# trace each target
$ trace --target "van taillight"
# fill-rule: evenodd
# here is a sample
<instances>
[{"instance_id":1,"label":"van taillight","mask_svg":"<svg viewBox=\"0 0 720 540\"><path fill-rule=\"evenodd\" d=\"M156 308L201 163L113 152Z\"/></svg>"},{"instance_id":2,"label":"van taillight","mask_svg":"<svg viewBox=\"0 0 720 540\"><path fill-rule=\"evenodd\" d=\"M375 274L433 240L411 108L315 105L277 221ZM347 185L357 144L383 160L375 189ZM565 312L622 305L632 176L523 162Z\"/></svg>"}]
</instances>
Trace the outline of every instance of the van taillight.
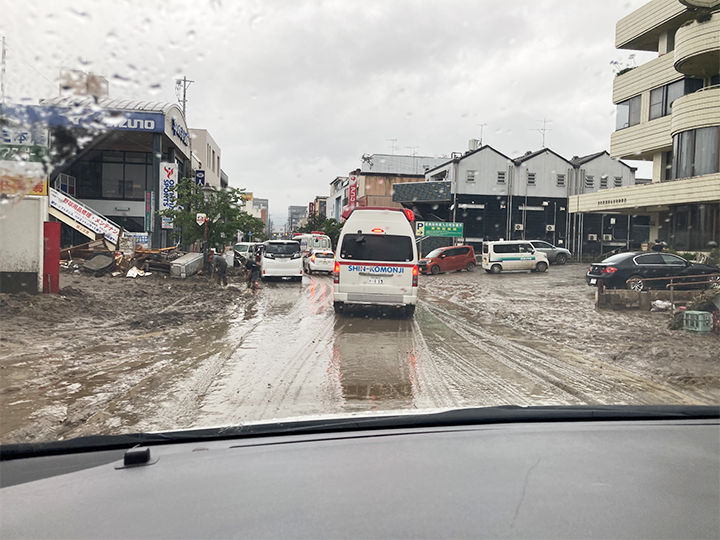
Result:
<instances>
[{"instance_id":1,"label":"van taillight","mask_svg":"<svg viewBox=\"0 0 720 540\"><path fill-rule=\"evenodd\" d=\"M408 221L413 222L414 220L414 211L411 209L404 209L404 212L408 220Z\"/></svg>"},{"instance_id":2,"label":"van taillight","mask_svg":"<svg viewBox=\"0 0 720 540\"><path fill-rule=\"evenodd\" d=\"M336 261L334 266L333 275L333 280L334 284L339 284L339 279L340 267L339 262Z\"/></svg>"},{"instance_id":3,"label":"van taillight","mask_svg":"<svg viewBox=\"0 0 720 540\"><path fill-rule=\"evenodd\" d=\"M412 270L412 286L417 288L418 284L418 276L419 272L418 267L419 266L415 265Z\"/></svg>"}]
</instances>

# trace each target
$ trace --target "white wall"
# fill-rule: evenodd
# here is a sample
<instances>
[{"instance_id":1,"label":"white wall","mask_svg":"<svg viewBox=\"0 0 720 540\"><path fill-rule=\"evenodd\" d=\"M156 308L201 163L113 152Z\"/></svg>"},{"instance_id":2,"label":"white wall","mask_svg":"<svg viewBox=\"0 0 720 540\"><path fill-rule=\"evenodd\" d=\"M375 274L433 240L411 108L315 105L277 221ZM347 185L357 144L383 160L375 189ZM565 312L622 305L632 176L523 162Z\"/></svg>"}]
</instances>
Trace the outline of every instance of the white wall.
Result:
<instances>
[{"instance_id":1,"label":"white wall","mask_svg":"<svg viewBox=\"0 0 720 540\"><path fill-rule=\"evenodd\" d=\"M44 237L43 224L48 218L48 198L43 196L25 196L0 222L0 272L29 272L37 274L37 282L38 292L42 292L42 276L44 249Z\"/></svg>"},{"instance_id":2,"label":"white wall","mask_svg":"<svg viewBox=\"0 0 720 540\"><path fill-rule=\"evenodd\" d=\"M202 165L201 169L205 171L206 179L206 183L219 188L221 184L221 178L220 180L222 161L220 148L206 129L191 129L190 132L192 139L192 146L193 152L197 157Z\"/></svg>"},{"instance_id":3,"label":"white wall","mask_svg":"<svg viewBox=\"0 0 720 540\"><path fill-rule=\"evenodd\" d=\"M574 190L572 194L593 193L601 190L601 180L603 176L607 176L607 188L602 189L609 189L616 187L614 182L616 177L622 178L622 186L635 185L635 174L633 170L619 161L611 158L608 154L603 154L597 158L583 164L577 172L577 191ZM593 187L586 187L586 181L587 176L593 176Z\"/></svg>"},{"instance_id":4,"label":"white wall","mask_svg":"<svg viewBox=\"0 0 720 540\"><path fill-rule=\"evenodd\" d=\"M487 147L459 161L457 165L457 194L507 195L509 182L510 170L513 163L504 156L491 148ZM498 184L498 172L505 172L505 184ZM468 171L475 171L475 182L467 182ZM450 168L449 175L454 174L454 170ZM448 176L448 180L453 180L452 176Z\"/></svg>"},{"instance_id":5,"label":"white wall","mask_svg":"<svg viewBox=\"0 0 720 540\"><path fill-rule=\"evenodd\" d=\"M569 183L572 178L573 168L570 163L549 152L544 152L516 166L514 176L513 195L518 196L559 198L567 197ZM557 175L565 175L565 186L558 186ZM528 185L528 176L531 172L535 174L535 185Z\"/></svg>"}]
</instances>

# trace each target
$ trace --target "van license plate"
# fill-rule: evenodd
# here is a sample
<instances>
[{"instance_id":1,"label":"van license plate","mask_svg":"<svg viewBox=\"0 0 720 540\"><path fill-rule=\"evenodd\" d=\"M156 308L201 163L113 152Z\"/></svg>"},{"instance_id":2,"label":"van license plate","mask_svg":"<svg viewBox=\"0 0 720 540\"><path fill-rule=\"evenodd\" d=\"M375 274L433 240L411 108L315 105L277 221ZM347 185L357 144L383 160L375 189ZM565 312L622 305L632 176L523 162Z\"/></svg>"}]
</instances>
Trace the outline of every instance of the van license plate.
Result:
<instances>
[{"instance_id":1,"label":"van license plate","mask_svg":"<svg viewBox=\"0 0 720 540\"><path fill-rule=\"evenodd\" d=\"M374 278L370 277L372 278L368 278L368 284L383 284L383 279L381 278Z\"/></svg>"}]
</instances>

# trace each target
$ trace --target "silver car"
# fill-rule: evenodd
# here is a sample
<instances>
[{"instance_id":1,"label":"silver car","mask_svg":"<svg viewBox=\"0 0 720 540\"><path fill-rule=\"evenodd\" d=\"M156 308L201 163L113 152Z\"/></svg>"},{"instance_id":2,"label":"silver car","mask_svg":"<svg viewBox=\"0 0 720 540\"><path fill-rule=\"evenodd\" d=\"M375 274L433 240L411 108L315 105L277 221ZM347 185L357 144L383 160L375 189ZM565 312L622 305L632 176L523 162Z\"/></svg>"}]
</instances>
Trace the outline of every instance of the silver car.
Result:
<instances>
[{"instance_id":1,"label":"silver car","mask_svg":"<svg viewBox=\"0 0 720 540\"><path fill-rule=\"evenodd\" d=\"M540 251L546 254L549 262L561 265L565 264L571 255L570 251L564 248L558 247L543 241L533 240L531 243L535 249Z\"/></svg>"}]
</instances>

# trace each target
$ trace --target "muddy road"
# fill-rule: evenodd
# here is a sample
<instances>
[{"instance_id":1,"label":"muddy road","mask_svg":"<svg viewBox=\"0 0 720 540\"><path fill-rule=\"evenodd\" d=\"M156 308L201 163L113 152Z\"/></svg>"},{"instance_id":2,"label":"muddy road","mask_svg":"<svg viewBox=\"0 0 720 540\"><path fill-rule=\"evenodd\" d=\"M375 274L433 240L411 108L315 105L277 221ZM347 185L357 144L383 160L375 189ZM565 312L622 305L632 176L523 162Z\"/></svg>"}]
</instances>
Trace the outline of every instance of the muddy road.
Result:
<instances>
[{"instance_id":1,"label":"muddy road","mask_svg":"<svg viewBox=\"0 0 720 540\"><path fill-rule=\"evenodd\" d=\"M540 274L525 273L489 275L479 271L420 277L420 305L410 320L390 310L353 310L339 317L332 309L332 279L327 276L306 276L302 283L271 282L254 292L244 290L241 276L231 276L228 289L220 289L199 276L183 282L153 277L135 280L63 275L61 296L0 295L3 334L0 338L0 443L52 440L88 435L226 425L309 415L496 405L611 404L720 404L720 341L717 336L698 336L667 330L668 314L595 311L592 289L584 284L584 266L568 265Z\"/></svg>"}]
</instances>

